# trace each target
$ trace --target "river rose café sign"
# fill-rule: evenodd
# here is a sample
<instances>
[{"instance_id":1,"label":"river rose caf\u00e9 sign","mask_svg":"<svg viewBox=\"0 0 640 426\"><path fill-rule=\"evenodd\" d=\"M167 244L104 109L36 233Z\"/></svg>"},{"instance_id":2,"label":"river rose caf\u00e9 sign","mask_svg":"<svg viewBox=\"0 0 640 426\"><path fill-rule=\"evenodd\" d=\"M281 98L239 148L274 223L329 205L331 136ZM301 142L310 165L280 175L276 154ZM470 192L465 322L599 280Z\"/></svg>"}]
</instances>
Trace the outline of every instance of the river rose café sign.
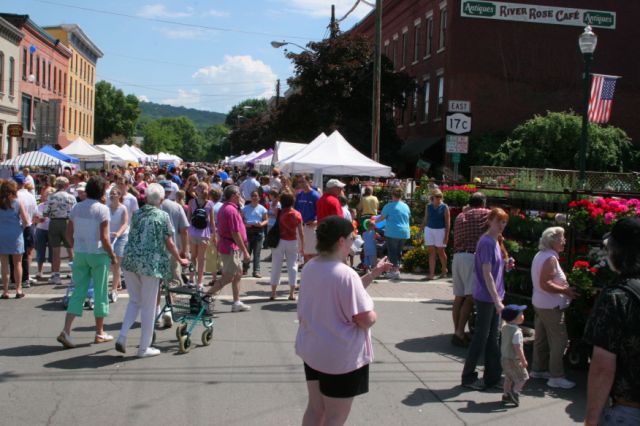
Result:
<instances>
[{"instance_id":1,"label":"river rose caf\u00e9 sign","mask_svg":"<svg viewBox=\"0 0 640 426\"><path fill-rule=\"evenodd\" d=\"M462 17L534 23L547 24L577 26L582 27L588 25L600 28L615 29L616 19L616 13L612 12L537 5L491 1L461 0Z\"/></svg>"}]
</instances>

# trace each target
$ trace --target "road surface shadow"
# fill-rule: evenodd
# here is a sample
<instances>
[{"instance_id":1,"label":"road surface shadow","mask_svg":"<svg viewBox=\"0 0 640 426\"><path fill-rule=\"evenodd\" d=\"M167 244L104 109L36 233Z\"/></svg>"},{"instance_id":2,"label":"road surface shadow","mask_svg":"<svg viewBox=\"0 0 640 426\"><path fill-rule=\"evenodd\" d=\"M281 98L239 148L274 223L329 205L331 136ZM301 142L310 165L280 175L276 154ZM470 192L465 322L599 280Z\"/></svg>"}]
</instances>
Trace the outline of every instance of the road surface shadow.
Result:
<instances>
[{"instance_id":1,"label":"road surface shadow","mask_svg":"<svg viewBox=\"0 0 640 426\"><path fill-rule=\"evenodd\" d=\"M451 334L441 334L439 335L407 339L395 345L397 349L407 352L422 353L432 352L449 354L459 357L464 357L468 349L451 345Z\"/></svg>"},{"instance_id":2,"label":"road surface shadow","mask_svg":"<svg viewBox=\"0 0 640 426\"><path fill-rule=\"evenodd\" d=\"M275 301L271 303L266 304L261 307L262 310L276 312L295 312L297 309L297 304L293 301L288 301L280 303Z\"/></svg>"},{"instance_id":3,"label":"road surface shadow","mask_svg":"<svg viewBox=\"0 0 640 426\"><path fill-rule=\"evenodd\" d=\"M13 357L22 357L37 356L46 355L58 351L62 348L60 346L52 345L26 345L16 347L8 348L0 350L0 356Z\"/></svg>"},{"instance_id":4,"label":"road surface shadow","mask_svg":"<svg viewBox=\"0 0 640 426\"><path fill-rule=\"evenodd\" d=\"M93 369L108 366L126 361L138 359L134 356L123 357L122 355L82 355L52 362L43 365L43 367L48 368L69 370L88 369Z\"/></svg>"}]
</instances>

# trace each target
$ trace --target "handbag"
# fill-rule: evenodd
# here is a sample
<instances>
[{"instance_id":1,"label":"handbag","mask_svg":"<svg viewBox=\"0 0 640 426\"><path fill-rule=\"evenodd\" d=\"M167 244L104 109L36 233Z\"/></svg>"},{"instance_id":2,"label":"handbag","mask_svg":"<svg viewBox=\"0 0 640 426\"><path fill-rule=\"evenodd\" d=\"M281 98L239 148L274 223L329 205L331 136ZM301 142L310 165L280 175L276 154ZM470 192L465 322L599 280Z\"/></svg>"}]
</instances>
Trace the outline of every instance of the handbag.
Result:
<instances>
[{"instance_id":1,"label":"handbag","mask_svg":"<svg viewBox=\"0 0 640 426\"><path fill-rule=\"evenodd\" d=\"M267 233L265 241L267 247L271 248L275 248L278 246L280 239L279 223L280 211L279 211L274 224L270 230Z\"/></svg>"}]
</instances>

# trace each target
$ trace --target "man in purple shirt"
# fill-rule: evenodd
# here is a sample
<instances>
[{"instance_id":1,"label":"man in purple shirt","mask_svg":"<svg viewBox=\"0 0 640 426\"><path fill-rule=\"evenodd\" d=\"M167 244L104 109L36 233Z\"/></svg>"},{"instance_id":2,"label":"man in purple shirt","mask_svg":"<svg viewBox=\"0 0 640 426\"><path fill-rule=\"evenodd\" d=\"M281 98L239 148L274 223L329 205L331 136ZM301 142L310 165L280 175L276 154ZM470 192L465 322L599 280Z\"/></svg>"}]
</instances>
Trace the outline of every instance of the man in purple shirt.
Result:
<instances>
[{"instance_id":1,"label":"man in purple shirt","mask_svg":"<svg viewBox=\"0 0 640 426\"><path fill-rule=\"evenodd\" d=\"M219 235L217 249L221 256L223 265L221 278L214 283L208 295L217 294L228 283L232 282L233 299L232 312L238 312L251 310L249 306L240 301L240 281L243 274L243 261L248 263L251 259L247 247L247 238L246 229L239 209L240 195L240 189L234 185L225 187L224 194L225 203L218 212L217 229Z\"/></svg>"}]
</instances>

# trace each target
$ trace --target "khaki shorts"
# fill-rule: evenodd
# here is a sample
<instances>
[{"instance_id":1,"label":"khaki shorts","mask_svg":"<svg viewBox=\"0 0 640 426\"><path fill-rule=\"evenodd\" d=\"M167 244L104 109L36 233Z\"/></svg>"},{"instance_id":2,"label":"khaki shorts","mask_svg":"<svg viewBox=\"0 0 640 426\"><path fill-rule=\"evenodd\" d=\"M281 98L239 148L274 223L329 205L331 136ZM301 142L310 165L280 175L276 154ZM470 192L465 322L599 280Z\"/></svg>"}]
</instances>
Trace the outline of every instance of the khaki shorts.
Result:
<instances>
[{"instance_id":1,"label":"khaki shorts","mask_svg":"<svg viewBox=\"0 0 640 426\"><path fill-rule=\"evenodd\" d=\"M303 225L304 245L303 247L305 256L308 255L312 255L317 254L316 246L317 242L316 233L316 225Z\"/></svg>"},{"instance_id":2,"label":"khaki shorts","mask_svg":"<svg viewBox=\"0 0 640 426\"><path fill-rule=\"evenodd\" d=\"M207 237L189 236L190 244L199 245L209 245L210 241L210 238Z\"/></svg>"},{"instance_id":3,"label":"khaki shorts","mask_svg":"<svg viewBox=\"0 0 640 426\"><path fill-rule=\"evenodd\" d=\"M516 384L524 383L529 379L529 375L526 368L521 365L519 360L515 359L502 358L501 361L502 366L505 376L511 380Z\"/></svg>"},{"instance_id":4,"label":"khaki shorts","mask_svg":"<svg viewBox=\"0 0 640 426\"><path fill-rule=\"evenodd\" d=\"M66 219L51 219L49 227L49 244L53 247L59 247L63 246L69 249L70 245L66 238L66 232L68 220Z\"/></svg>"},{"instance_id":5,"label":"khaki shorts","mask_svg":"<svg viewBox=\"0 0 640 426\"><path fill-rule=\"evenodd\" d=\"M242 253L238 250L228 254L219 253L222 260L222 273L225 275L234 275L243 273L242 258Z\"/></svg>"},{"instance_id":6,"label":"khaki shorts","mask_svg":"<svg viewBox=\"0 0 640 426\"><path fill-rule=\"evenodd\" d=\"M474 290L474 273L475 257L473 253L455 253L453 257L452 268L453 291L454 296L461 297L472 295Z\"/></svg>"}]
</instances>

